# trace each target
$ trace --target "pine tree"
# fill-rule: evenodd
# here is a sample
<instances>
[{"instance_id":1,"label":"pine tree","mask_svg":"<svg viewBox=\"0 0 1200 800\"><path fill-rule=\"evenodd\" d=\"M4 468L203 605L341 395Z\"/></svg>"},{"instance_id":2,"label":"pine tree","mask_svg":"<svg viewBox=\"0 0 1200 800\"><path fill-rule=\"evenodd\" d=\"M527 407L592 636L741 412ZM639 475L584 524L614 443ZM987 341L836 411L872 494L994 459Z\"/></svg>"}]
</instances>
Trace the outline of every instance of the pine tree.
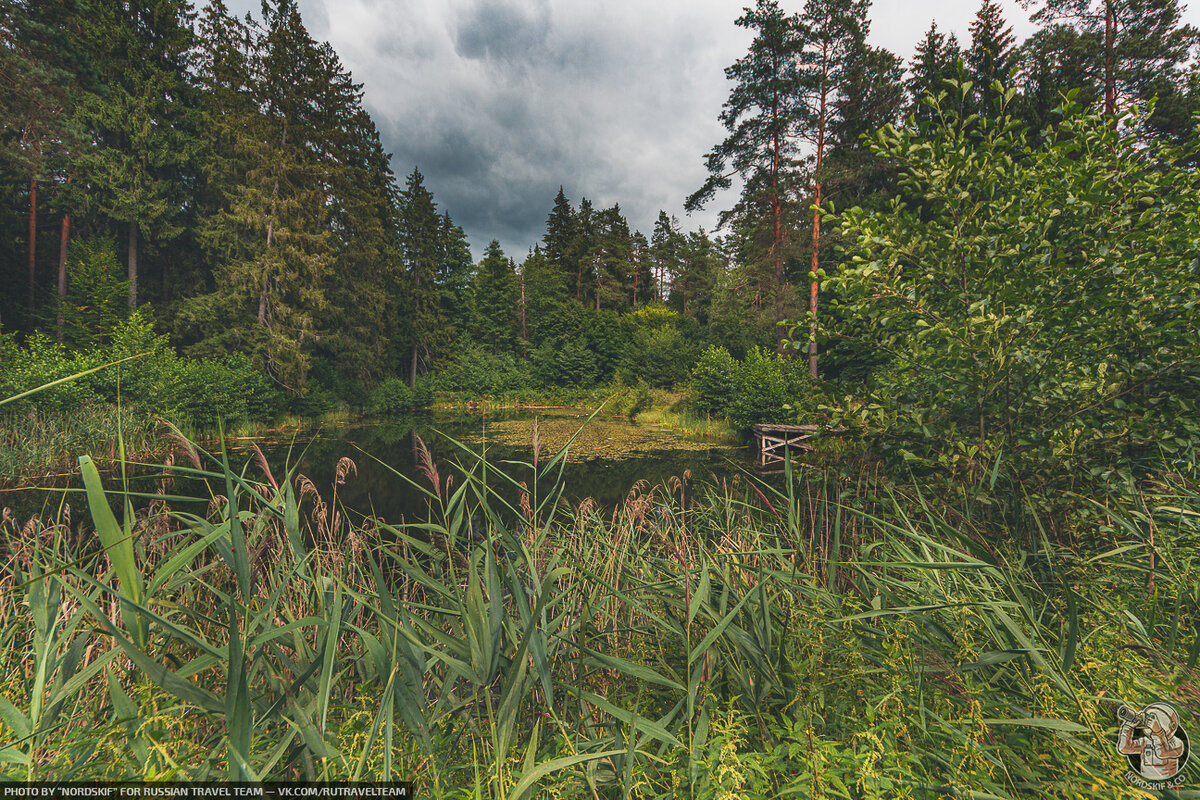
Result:
<instances>
[{"instance_id":1,"label":"pine tree","mask_svg":"<svg viewBox=\"0 0 1200 800\"><path fill-rule=\"evenodd\" d=\"M1012 73L1016 65L1018 53L1014 48L1015 40L1011 26L1007 25L999 5L995 0L984 0L970 26L971 44L966 54L967 73L972 83L975 112L988 117L999 114L998 103L1001 91L995 86L1006 87L1010 86Z\"/></svg>"},{"instance_id":2,"label":"pine tree","mask_svg":"<svg viewBox=\"0 0 1200 800\"><path fill-rule=\"evenodd\" d=\"M842 89L835 102L835 114L830 133L830 148L825 178L826 196L841 208L877 201L880 194L885 193L890 170L885 162L872 154L863 139L888 125L898 123L904 98L903 73L900 59L889 51L867 45L852 51L844 69Z\"/></svg>"},{"instance_id":3,"label":"pine tree","mask_svg":"<svg viewBox=\"0 0 1200 800\"><path fill-rule=\"evenodd\" d=\"M723 263L718 247L701 228L681 238L679 271L671 290L671 305L678 310L695 318L702 324L708 323L716 289L720 281L723 270Z\"/></svg>"},{"instance_id":4,"label":"pine tree","mask_svg":"<svg viewBox=\"0 0 1200 800\"><path fill-rule=\"evenodd\" d=\"M725 70L727 79L736 82L719 118L730 135L705 157L709 178L684 204L689 212L700 208L719 191L730 187L733 174L741 175L745 181L741 201L732 211L722 214L722 225L740 215L745 222L747 214L757 217L766 210L770 235L766 261L773 267L774 293L781 302L784 293L785 207L788 203L789 175L798 152L793 130L804 116L799 94L801 81L798 62L804 42L800 21L793 15L786 15L775 0L759 0L753 8L747 8L735 25L756 32L747 54Z\"/></svg>"},{"instance_id":5,"label":"pine tree","mask_svg":"<svg viewBox=\"0 0 1200 800\"><path fill-rule=\"evenodd\" d=\"M1074 70L1072 77L1083 77L1091 87L1083 94L1101 97L1103 112L1114 119L1122 108L1134 103L1145 104L1153 97L1159 97L1159 105L1150 121L1150 129L1164 136L1190 132L1189 114L1192 101L1187 90L1186 66L1191 50L1200 43L1200 33L1194 26L1182 24L1182 8L1178 0L1044 0L1031 18L1051 30L1059 24L1068 26L1079 35L1075 38L1060 36L1044 40L1041 45L1067 44L1076 52L1061 57L1063 61L1075 60L1079 51L1085 52L1088 65L1086 76ZM1064 90L1084 87L1066 86Z\"/></svg>"},{"instance_id":6,"label":"pine tree","mask_svg":"<svg viewBox=\"0 0 1200 800\"><path fill-rule=\"evenodd\" d=\"M36 299L38 292L37 261L39 193L44 201L48 183L51 193L66 186L74 159L87 145L86 133L74 111L81 101L85 90L94 89L89 57L79 36L73 33L85 12L73 1L0 4L0 94L5 98L0 108L0 173L22 177L28 190L27 208L25 322L30 332L37 322ZM60 283L66 255L60 247Z\"/></svg>"},{"instance_id":7,"label":"pine tree","mask_svg":"<svg viewBox=\"0 0 1200 800\"><path fill-rule=\"evenodd\" d=\"M629 240L630 244L629 267L633 284L632 288L631 307L635 309L650 302L654 299L654 283L649 242L641 232L635 230Z\"/></svg>"},{"instance_id":8,"label":"pine tree","mask_svg":"<svg viewBox=\"0 0 1200 800\"><path fill-rule=\"evenodd\" d=\"M805 46L801 54L800 84L802 88L803 110L800 120L804 136L813 146L812 168L813 206L811 229L809 327L808 355L810 376L815 380L817 376L817 320L820 273L820 207L822 203L822 184L825 179L824 158L834 130L846 106L838 101L846 94L848 69L866 45L868 0L808 0L801 21L804 30ZM778 348L782 350L784 330L778 330Z\"/></svg>"},{"instance_id":9,"label":"pine tree","mask_svg":"<svg viewBox=\"0 0 1200 800\"><path fill-rule=\"evenodd\" d=\"M667 296L681 269L681 251L683 244L683 235L678 231L679 223L675 218L660 209L650 241L650 256L653 264L654 278L654 299L661 301Z\"/></svg>"},{"instance_id":10,"label":"pine tree","mask_svg":"<svg viewBox=\"0 0 1200 800\"><path fill-rule=\"evenodd\" d=\"M1056 23L1042 28L1030 36L1020 48L1019 77L1021 92L1016 112L1036 137L1056 119L1055 111L1062 105L1068 92L1074 91L1074 101L1086 108L1099 108L1102 90L1099 81L1095 80L1088 37L1071 26Z\"/></svg>"}]
</instances>

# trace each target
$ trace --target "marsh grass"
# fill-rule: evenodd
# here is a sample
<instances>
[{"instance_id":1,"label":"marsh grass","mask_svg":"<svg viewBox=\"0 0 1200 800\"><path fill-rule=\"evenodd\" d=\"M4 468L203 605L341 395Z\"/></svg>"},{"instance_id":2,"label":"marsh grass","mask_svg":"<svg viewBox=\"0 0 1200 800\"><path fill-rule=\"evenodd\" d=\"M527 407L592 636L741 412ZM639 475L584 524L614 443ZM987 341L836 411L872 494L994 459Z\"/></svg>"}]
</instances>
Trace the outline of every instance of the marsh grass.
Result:
<instances>
[{"instance_id":1,"label":"marsh grass","mask_svg":"<svg viewBox=\"0 0 1200 800\"><path fill-rule=\"evenodd\" d=\"M123 438L129 457L141 461L163 457L170 449L161 438L157 419L130 407L119 408L105 404L84 403L68 411L46 411L30 408L23 411L6 413L0 408L0 487L44 483L48 477L75 472L77 454L85 452L106 463L115 464L119 459L119 441Z\"/></svg>"},{"instance_id":2,"label":"marsh grass","mask_svg":"<svg viewBox=\"0 0 1200 800\"><path fill-rule=\"evenodd\" d=\"M137 514L128 491L80 459L91 519L4 520L0 637L5 679L0 687L0 767L10 778L401 778L433 797L894 797L1133 796L1113 747L1115 703L1169 699L1187 720L1200 710L1194 675L1200 648L1196 535L1200 493L1183 468L1131 495L1106 498L1090 552L1059 545L1040 526L1019 533L968 507L946 508L917 488L829 470L788 471L779 485L746 476L698 487L686 473L659 487L638 483L616 509L564 503L563 468L574 439L556 453L544 453L535 428L531 463L489 464L485 448L462 446L457 463L435 463L424 449L418 477L396 475L422 489L429 515L407 525L359 516L340 504L338 488L355 477L355 460L342 459L331 486L317 487L288 463L270 465L259 451L236 463L223 448L190 444L195 460L170 471L206 485L207 513L187 512L166 478Z\"/></svg>"}]
</instances>

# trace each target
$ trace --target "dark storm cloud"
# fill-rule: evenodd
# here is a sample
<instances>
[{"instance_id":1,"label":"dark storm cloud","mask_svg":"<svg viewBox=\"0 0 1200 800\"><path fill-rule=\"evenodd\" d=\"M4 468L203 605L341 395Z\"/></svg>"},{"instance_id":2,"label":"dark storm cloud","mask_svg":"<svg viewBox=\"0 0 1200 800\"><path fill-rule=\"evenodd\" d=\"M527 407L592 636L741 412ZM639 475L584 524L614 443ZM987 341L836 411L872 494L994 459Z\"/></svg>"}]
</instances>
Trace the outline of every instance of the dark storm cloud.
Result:
<instances>
[{"instance_id":1,"label":"dark storm cloud","mask_svg":"<svg viewBox=\"0 0 1200 800\"><path fill-rule=\"evenodd\" d=\"M560 184L576 206L583 195L600 207L619 202L632 227L650 234L659 208L682 218L685 228L714 228L717 210L735 203L734 196L718 196L707 209L689 218L682 213L682 200L704 182L703 156L726 134L716 120L729 89L722 70L745 52L751 36L732 24L752 0L301 0L302 13L314 38L329 41L359 82L400 181L418 165L440 205L465 229L478 256L491 238L498 238L509 254L519 257L542 236L547 215ZM968 41L967 25L978 7L978 0L875 0L871 40L907 58L931 19ZM1030 29L1015 0L1004 0L1005 12L1022 38ZM234 10L257 9L257 0L230 0ZM800 9L802 0L783 0L785 10Z\"/></svg>"},{"instance_id":2,"label":"dark storm cloud","mask_svg":"<svg viewBox=\"0 0 1200 800\"><path fill-rule=\"evenodd\" d=\"M547 52L547 41L550 28L545 7L528 9L506 3L493 2L480 4L468 10L456 27L454 38L457 53L464 58L501 62L517 70L537 59L539 54Z\"/></svg>"},{"instance_id":3,"label":"dark storm cloud","mask_svg":"<svg viewBox=\"0 0 1200 800\"><path fill-rule=\"evenodd\" d=\"M716 117L726 90L722 70L746 44L732 24L741 7L737 2L582 3L541 0L411 0L401 3L378 0L308 0L301 5L313 36L330 41L364 87L365 97L400 179L418 165L440 205L467 231L477 255L492 237L519 259L539 239L560 184L576 205L583 195L600 207L619 202L631 225L649 234L659 207L679 215L683 198L704 180L702 154L722 136ZM689 225L712 224L707 214Z\"/></svg>"}]
</instances>

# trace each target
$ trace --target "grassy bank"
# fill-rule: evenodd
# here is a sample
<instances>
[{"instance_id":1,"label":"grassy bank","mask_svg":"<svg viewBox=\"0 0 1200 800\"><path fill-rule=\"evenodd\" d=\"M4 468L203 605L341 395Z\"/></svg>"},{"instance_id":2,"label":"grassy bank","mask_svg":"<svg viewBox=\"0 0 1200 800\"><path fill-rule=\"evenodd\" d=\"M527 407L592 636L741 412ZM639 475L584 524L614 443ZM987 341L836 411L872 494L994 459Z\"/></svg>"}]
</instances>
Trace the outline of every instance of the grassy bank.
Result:
<instances>
[{"instance_id":1,"label":"grassy bank","mask_svg":"<svg viewBox=\"0 0 1200 800\"><path fill-rule=\"evenodd\" d=\"M567 388L538 393L526 391L483 396L467 393L438 392L432 408L437 411L495 412L549 409L573 409L588 413L602 406L609 415L624 418L635 424L654 426L680 432L689 437L722 444L735 444L741 441L737 431L727 419L694 413L690 408L687 396L682 392L615 384L586 390Z\"/></svg>"},{"instance_id":2,"label":"grassy bank","mask_svg":"<svg viewBox=\"0 0 1200 800\"><path fill-rule=\"evenodd\" d=\"M88 459L82 463L92 521L83 527L60 519L4 529L0 763L15 778L405 778L433 797L884 797L1135 796L1123 783L1124 761L1113 750L1116 703L1167 699L1190 721L1200 708L1193 688L1200 641L1195 593L1200 495L1192 474L1173 473L1127 497L1108 497L1077 537L1088 549L1057 544L1035 515L1016 528L1003 502L940 506L910 487L816 473L789 478L779 490L743 480L702 488L682 478L660 487L637 486L613 514L560 505L559 460L546 452L521 502L508 507L495 491L506 475L482 464L450 481L445 464L423 463L429 521L402 528L377 519L353 524L337 501L338 487L355 473L344 461L334 486L322 487L257 458L225 468L219 453L206 459L212 498L207 515L169 514L162 500L130 520L115 516Z\"/></svg>"}]
</instances>

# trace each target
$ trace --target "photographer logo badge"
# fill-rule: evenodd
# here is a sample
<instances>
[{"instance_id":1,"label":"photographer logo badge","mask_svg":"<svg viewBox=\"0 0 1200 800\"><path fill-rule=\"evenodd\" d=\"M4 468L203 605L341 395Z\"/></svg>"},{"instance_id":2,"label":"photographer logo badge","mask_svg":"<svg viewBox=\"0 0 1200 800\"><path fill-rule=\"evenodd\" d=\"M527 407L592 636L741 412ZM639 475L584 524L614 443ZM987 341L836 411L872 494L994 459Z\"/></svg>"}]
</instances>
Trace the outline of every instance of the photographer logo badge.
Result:
<instances>
[{"instance_id":1,"label":"photographer logo badge","mask_svg":"<svg viewBox=\"0 0 1200 800\"><path fill-rule=\"evenodd\" d=\"M1125 776L1129 783L1140 788L1154 790L1179 787L1183 782L1183 771L1190 753L1188 733L1180 723L1178 714L1173 707L1165 703L1152 703L1139 710L1122 704L1116 712L1121 725L1116 746L1117 751L1126 757L1130 768Z\"/></svg>"}]
</instances>

